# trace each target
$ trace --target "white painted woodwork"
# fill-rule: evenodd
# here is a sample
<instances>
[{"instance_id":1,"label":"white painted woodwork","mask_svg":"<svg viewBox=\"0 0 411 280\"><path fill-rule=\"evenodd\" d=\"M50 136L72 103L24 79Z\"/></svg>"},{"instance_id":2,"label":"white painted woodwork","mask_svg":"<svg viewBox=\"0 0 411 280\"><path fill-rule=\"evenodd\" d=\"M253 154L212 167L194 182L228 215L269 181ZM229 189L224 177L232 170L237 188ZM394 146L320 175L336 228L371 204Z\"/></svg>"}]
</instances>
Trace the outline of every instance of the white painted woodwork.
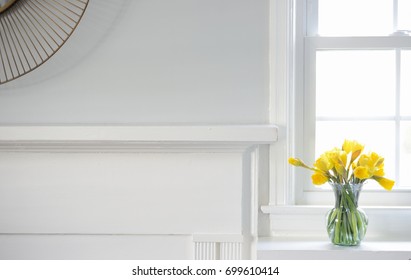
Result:
<instances>
[{"instance_id":1,"label":"white painted woodwork","mask_svg":"<svg viewBox=\"0 0 411 280\"><path fill-rule=\"evenodd\" d=\"M199 260L240 260L244 258L243 251L242 249L244 245L244 237L241 235L234 235L221 234L217 235L193 235L194 249L194 259ZM245 244L246 247L250 244Z\"/></svg>"},{"instance_id":2,"label":"white painted woodwork","mask_svg":"<svg viewBox=\"0 0 411 280\"><path fill-rule=\"evenodd\" d=\"M253 200L259 184L259 146L275 142L277 138L277 127L264 125L260 126L123 126L119 127L93 126L0 126L0 249L0 259L19 258L47 259L52 258L68 259L110 258L109 252L100 256L96 246L107 239L109 250L116 244L124 250L129 240L131 249L142 245L142 251L125 251L124 258L161 258L161 251L171 247L176 253L165 253L163 258L232 259L251 258L254 244L249 240L257 240L252 220L258 209ZM41 252L34 252L40 246L47 247ZM112 258L121 258L121 254L113 253ZM185 237L197 236L188 242ZM27 253L20 245L26 243ZM55 242L62 243L55 248ZM156 242L163 237L163 242Z\"/></svg>"},{"instance_id":3,"label":"white painted woodwork","mask_svg":"<svg viewBox=\"0 0 411 280\"><path fill-rule=\"evenodd\" d=\"M109 145L115 142L122 144L143 144L148 142L153 143L169 143L167 144L180 143L186 144L195 143L209 145L229 143L227 145L242 144L248 145L263 144L268 144L277 140L278 134L277 126L271 125L180 125L133 126L127 125L107 126L88 126L68 125L64 126L48 125L33 125L29 126L25 125L13 126L0 126L0 145L15 144L21 143L25 145L32 143L46 143L50 142L64 144L89 142L93 145L100 143L108 142Z\"/></svg>"},{"instance_id":4,"label":"white painted woodwork","mask_svg":"<svg viewBox=\"0 0 411 280\"><path fill-rule=\"evenodd\" d=\"M302 240L294 240L290 238L286 240L268 238L260 240L257 253L258 259L265 260L275 259L278 260L411 260L411 244L408 242L389 242L385 241L367 242L364 241L360 246L336 246L325 240L312 240L308 239Z\"/></svg>"}]
</instances>

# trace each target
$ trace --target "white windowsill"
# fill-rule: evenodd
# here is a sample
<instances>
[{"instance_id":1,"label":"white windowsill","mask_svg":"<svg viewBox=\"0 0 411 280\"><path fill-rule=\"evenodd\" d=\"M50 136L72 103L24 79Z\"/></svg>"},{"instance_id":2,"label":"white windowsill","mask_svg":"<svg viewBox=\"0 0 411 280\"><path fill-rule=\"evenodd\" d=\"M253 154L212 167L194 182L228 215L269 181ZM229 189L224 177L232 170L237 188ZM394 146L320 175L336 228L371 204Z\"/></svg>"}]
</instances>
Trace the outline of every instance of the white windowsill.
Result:
<instances>
[{"instance_id":1,"label":"white windowsill","mask_svg":"<svg viewBox=\"0 0 411 280\"><path fill-rule=\"evenodd\" d=\"M396 260L411 260L411 242L398 242L392 241L388 242L378 241L368 241L364 240L361 245L348 247L332 245L328 240L308 240L304 241L298 240L284 240L272 238L263 238L259 240L257 247L257 259L286 259L290 260L294 259L305 260L313 259L317 260L356 259L364 259L369 260L373 259Z\"/></svg>"},{"instance_id":2,"label":"white windowsill","mask_svg":"<svg viewBox=\"0 0 411 280\"><path fill-rule=\"evenodd\" d=\"M365 238L360 246L348 247L334 246L328 239L325 228L325 216L330 207L328 206L261 206L262 212L270 216L270 221L271 237L259 239L257 257L261 259L407 259L411 259L411 207L363 207L369 218L368 230Z\"/></svg>"},{"instance_id":3,"label":"white windowsill","mask_svg":"<svg viewBox=\"0 0 411 280\"><path fill-rule=\"evenodd\" d=\"M318 205L286 205L282 206L266 205L261 206L261 211L266 214L278 214L276 215L285 214L291 215L294 214L325 214L329 209L330 211L330 206ZM394 211L397 213L407 213L411 214L411 207L393 206L365 206L360 208L364 209L366 212L379 213L389 211Z\"/></svg>"}]
</instances>

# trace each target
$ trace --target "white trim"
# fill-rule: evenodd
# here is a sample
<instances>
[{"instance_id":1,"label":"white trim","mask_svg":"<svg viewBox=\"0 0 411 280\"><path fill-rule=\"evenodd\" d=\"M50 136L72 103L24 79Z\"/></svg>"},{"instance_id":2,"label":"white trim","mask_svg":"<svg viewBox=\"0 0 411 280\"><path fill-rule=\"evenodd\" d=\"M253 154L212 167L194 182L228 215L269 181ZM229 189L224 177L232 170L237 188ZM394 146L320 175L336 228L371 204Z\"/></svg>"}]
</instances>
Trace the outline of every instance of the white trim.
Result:
<instances>
[{"instance_id":1,"label":"white trim","mask_svg":"<svg viewBox=\"0 0 411 280\"><path fill-rule=\"evenodd\" d=\"M275 142L277 138L277 128L273 125L256 125L220 126L207 126L202 126L0 126L0 141L104 141L112 141L167 142L248 142L265 144Z\"/></svg>"},{"instance_id":2,"label":"white trim","mask_svg":"<svg viewBox=\"0 0 411 280\"><path fill-rule=\"evenodd\" d=\"M194 234L193 237L193 242L236 242L240 243L244 242L244 238L243 235L235 234Z\"/></svg>"},{"instance_id":3,"label":"white trim","mask_svg":"<svg viewBox=\"0 0 411 280\"><path fill-rule=\"evenodd\" d=\"M386 49L407 48L411 48L411 36L380 36L360 37L362 36L354 37L319 37L316 36L312 37L305 37L305 43L312 47L313 50L329 50L334 49L338 50L351 49Z\"/></svg>"},{"instance_id":4,"label":"white trim","mask_svg":"<svg viewBox=\"0 0 411 280\"><path fill-rule=\"evenodd\" d=\"M396 32L398 29L398 0L393 0L393 32Z\"/></svg>"},{"instance_id":5,"label":"white trim","mask_svg":"<svg viewBox=\"0 0 411 280\"><path fill-rule=\"evenodd\" d=\"M307 0L307 30L306 34L309 36L317 36L318 34L318 0Z\"/></svg>"},{"instance_id":6,"label":"white trim","mask_svg":"<svg viewBox=\"0 0 411 280\"><path fill-rule=\"evenodd\" d=\"M252 145L270 144L277 141L278 133L277 127L272 125L207 126L202 126L0 126L0 151L56 151L63 150L117 151L134 149L147 150L153 149L174 148L178 150L191 149L223 148L244 149Z\"/></svg>"},{"instance_id":7,"label":"white trim","mask_svg":"<svg viewBox=\"0 0 411 280\"><path fill-rule=\"evenodd\" d=\"M294 88L294 79L295 73L294 62L295 34L293 32L296 18L295 3L301 0L270 0L270 47L272 55L270 61L270 79L271 83L270 90L270 123L276 123L279 127L279 135L278 142L270 147L270 201L280 205L288 204L294 200L294 191L287 187L291 182L292 174L293 170L287 165L287 158L291 151L295 146L290 144L290 138L293 138L296 130L293 124L298 124L294 119L294 107L288 105L295 103Z\"/></svg>"}]
</instances>

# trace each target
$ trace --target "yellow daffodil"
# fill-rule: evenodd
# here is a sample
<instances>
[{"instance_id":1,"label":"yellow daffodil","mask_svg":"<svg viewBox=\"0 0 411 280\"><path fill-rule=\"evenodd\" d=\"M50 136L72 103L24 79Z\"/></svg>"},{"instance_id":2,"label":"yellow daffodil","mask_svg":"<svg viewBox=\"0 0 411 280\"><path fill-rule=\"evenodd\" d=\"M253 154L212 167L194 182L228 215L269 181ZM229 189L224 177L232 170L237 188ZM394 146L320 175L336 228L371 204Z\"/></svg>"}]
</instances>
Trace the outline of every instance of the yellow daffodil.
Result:
<instances>
[{"instance_id":1,"label":"yellow daffodil","mask_svg":"<svg viewBox=\"0 0 411 280\"><path fill-rule=\"evenodd\" d=\"M357 172L354 171L354 174L357 178L362 179L367 179L373 177L371 176L376 176L380 177L384 176L384 158L381 157L376 153L373 152L369 154L365 154L361 155L358 161L358 167L356 168Z\"/></svg>"},{"instance_id":2,"label":"yellow daffodil","mask_svg":"<svg viewBox=\"0 0 411 280\"><path fill-rule=\"evenodd\" d=\"M383 188L389 191L391 191L395 183L394 181L383 177L373 176L372 179L376 180Z\"/></svg>"},{"instance_id":3,"label":"yellow daffodil","mask_svg":"<svg viewBox=\"0 0 411 280\"><path fill-rule=\"evenodd\" d=\"M365 179L369 179L371 177L370 173L369 173L367 168L363 166L359 166L354 169L354 176L359 179L363 180Z\"/></svg>"},{"instance_id":4,"label":"yellow daffodil","mask_svg":"<svg viewBox=\"0 0 411 280\"><path fill-rule=\"evenodd\" d=\"M311 177L313 184L317 185L321 185L327 182L329 178L323 173L319 172L315 172Z\"/></svg>"},{"instance_id":5,"label":"yellow daffodil","mask_svg":"<svg viewBox=\"0 0 411 280\"><path fill-rule=\"evenodd\" d=\"M376 180L384 189L389 190L393 188L395 182L384 177L384 158L373 152L366 154L362 154L363 152L364 146L358 142L353 140L345 140L341 148L335 148L325 152L317 158L312 167L308 166L301 160L297 158L289 158L288 162L294 166L306 168L315 172L311 177L313 184L317 185L321 185L327 182L341 184L361 184L370 179Z\"/></svg>"},{"instance_id":6,"label":"yellow daffodil","mask_svg":"<svg viewBox=\"0 0 411 280\"><path fill-rule=\"evenodd\" d=\"M299 167L305 166L305 165L300 159L296 158L294 158L290 157L288 160L288 162L292 165Z\"/></svg>"},{"instance_id":7,"label":"yellow daffodil","mask_svg":"<svg viewBox=\"0 0 411 280\"><path fill-rule=\"evenodd\" d=\"M288 160L288 162L292 165L299 167L301 167L309 169L313 171L316 171L316 169L315 169L311 167L310 167L304 163L301 159L295 158L290 157Z\"/></svg>"},{"instance_id":8,"label":"yellow daffodil","mask_svg":"<svg viewBox=\"0 0 411 280\"><path fill-rule=\"evenodd\" d=\"M357 166L357 165L354 161L351 165L352 170L355 170Z\"/></svg>"},{"instance_id":9,"label":"yellow daffodil","mask_svg":"<svg viewBox=\"0 0 411 280\"><path fill-rule=\"evenodd\" d=\"M373 152L367 154L363 154L364 146L356 141L350 140L345 140L341 148L335 148L324 153L317 158L312 167L307 166L304 162L296 158L289 158L289 163L295 166L303 167L314 171L311 177L313 185L321 185L328 182L333 188L336 202L335 207L331 210L327 216L327 229L329 236L334 244L343 245L358 245L364 236L367 229L368 219L366 215L358 209L358 195L366 181L371 179L376 181L386 190L391 191L395 182L384 177L384 158Z\"/></svg>"},{"instance_id":10,"label":"yellow daffodil","mask_svg":"<svg viewBox=\"0 0 411 280\"><path fill-rule=\"evenodd\" d=\"M327 172L333 168L334 166L331 160L324 154L323 154L315 161L314 166L317 169L324 172Z\"/></svg>"},{"instance_id":11,"label":"yellow daffodil","mask_svg":"<svg viewBox=\"0 0 411 280\"><path fill-rule=\"evenodd\" d=\"M334 167L338 174L343 175L344 175L346 171L347 159L347 153L344 151L337 148L334 148L334 149L325 153L325 155L332 163Z\"/></svg>"},{"instance_id":12,"label":"yellow daffodil","mask_svg":"<svg viewBox=\"0 0 411 280\"><path fill-rule=\"evenodd\" d=\"M352 153L351 156L351 162L358 158L358 157L362 152L364 148L364 146L358 142L354 140L348 140L346 139L343 144L342 149L344 151L348 154L348 153Z\"/></svg>"}]
</instances>

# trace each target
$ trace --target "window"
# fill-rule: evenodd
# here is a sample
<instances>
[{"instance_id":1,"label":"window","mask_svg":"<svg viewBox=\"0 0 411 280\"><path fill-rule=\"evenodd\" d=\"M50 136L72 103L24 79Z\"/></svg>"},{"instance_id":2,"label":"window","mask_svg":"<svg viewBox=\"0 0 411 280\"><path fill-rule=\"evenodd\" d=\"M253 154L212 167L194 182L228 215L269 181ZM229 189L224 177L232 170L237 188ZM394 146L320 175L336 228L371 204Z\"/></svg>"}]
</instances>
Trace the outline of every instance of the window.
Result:
<instances>
[{"instance_id":1,"label":"window","mask_svg":"<svg viewBox=\"0 0 411 280\"><path fill-rule=\"evenodd\" d=\"M410 179L411 149L409 141L411 126L411 38L406 30L410 29L411 7L404 13L405 5L410 6L411 0L346 1L328 0L272 0L270 4L271 82L270 122L279 126L279 141L270 147L269 202L261 207L262 212L270 215L271 238L282 240L305 240L313 238L327 238L322 226L324 217L334 200L330 187L321 188L312 186L309 171L291 166L286 162L289 156L299 157L312 164L318 154L342 143L344 138L353 138L363 142L371 150L375 150L386 158L387 176L397 180L397 185L391 193L369 183L361 193L360 203L372 221L367 233L367 240L411 240L411 196ZM377 27L375 22L385 17L383 27ZM264 191L264 180L259 190Z\"/></svg>"},{"instance_id":2,"label":"window","mask_svg":"<svg viewBox=\"0 0 411 280\"><path fill-rule=\"evenodd\" d=\"M300 108L295 109L295 128L299 120L303 123L302 129L295 131L293 153L310 164L323 152L341 144L345 138L358 140L366 145L366 150L372 150L385 157L386 176L397 181L393 191L388 193L372 181L368 183L362 195L362 205L411 206L411 108L411 0L344 0L314 0L298 1L292 2L296 5L295 38L295 100ZM310 181L310 174L305 170L295 170L295 200L297 204L323 204L329 201L329 187L314 187Z\"/></svg>"}]
</instances>

